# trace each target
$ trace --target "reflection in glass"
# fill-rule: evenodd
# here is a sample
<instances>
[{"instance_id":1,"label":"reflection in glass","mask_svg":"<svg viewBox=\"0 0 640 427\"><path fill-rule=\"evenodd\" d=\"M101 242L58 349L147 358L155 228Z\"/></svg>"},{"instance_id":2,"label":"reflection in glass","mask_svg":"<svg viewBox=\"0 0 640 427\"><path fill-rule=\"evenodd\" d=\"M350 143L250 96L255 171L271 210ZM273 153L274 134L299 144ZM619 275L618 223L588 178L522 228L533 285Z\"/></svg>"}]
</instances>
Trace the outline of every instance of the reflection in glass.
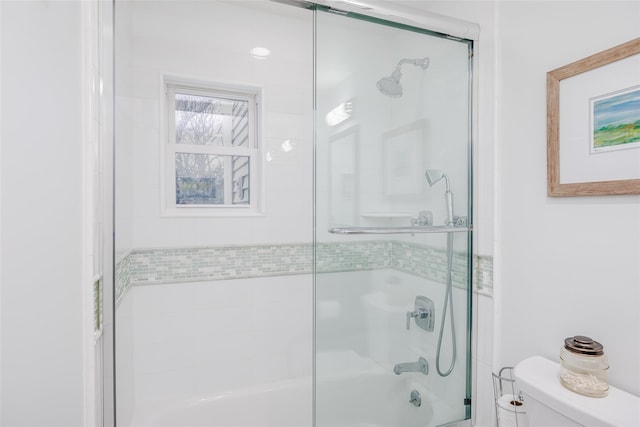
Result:
<instances>
[{"instance_id":1,"label":"reflection in glass","mask_svg":"<svg viewBox=\"0 0 640 427\"><path fill-rule=\"evenodd\" d=\"M249 204L249 156L228 156L190 153L176 153L175 159L176 181L176 205L200 205Z\"/></svg>"},{"instance_id":2,"label":"reflection in glass","mask_svg":"<svg viewBox=\"0 0 640 427\"><path fill-rule=\"evenodd\" d=\"M216 97L200 96L176 93L175 98L175 132L177 144L208 145L223 147L248 147L249 139L248 112L248 101L235 100Z\"/></svg>"}]
</instances>

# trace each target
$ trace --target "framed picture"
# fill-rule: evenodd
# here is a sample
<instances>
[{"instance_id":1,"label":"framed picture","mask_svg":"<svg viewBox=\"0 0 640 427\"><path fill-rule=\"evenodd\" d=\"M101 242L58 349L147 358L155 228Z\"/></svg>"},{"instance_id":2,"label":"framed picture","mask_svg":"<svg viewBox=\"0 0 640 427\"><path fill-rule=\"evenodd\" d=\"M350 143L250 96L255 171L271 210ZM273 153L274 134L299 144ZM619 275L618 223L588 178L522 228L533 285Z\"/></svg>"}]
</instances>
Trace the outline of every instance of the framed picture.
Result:
<instances>
[{"instance_id":1,"label":"framed picture","mask_svg":"<svg viewBox=\"0 0 640 427\"><path fill-rule=\"evenodd\" d=\"M383 134L383 159L384 195L389 196L409 196L419 194L424 186L424 151L426 127L426 121L422 119L401 127L394 129Z\"/></svg>"},{"instance_id":2,"label":"framed picture","mask_svg":"<svg viewBox=\"0 0 640 427\"><path fill-rule=\"evenodd\" d=\"M640 73L640 38L638 38L554 70L547 73L547 192L549 196L579 196L640 194Z\"/></svg>"}]
</instances>

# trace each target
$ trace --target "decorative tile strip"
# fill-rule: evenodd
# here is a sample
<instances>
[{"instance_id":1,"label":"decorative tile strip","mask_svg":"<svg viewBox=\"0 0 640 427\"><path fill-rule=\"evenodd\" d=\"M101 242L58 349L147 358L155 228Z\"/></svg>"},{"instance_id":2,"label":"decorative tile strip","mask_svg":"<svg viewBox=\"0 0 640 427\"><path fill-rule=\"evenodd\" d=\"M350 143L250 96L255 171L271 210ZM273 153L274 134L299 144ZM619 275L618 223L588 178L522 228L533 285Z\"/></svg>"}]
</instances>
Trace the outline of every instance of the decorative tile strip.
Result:
<instances>
[{"instance_id":1,"label":"decorative tile strip","mask_svg":"<svg viewBox=\"0 0 640 427\"><path fill-rule=\"evenodd\" d=\"M119 261L116 268L116 295L119 299L132 284L154 284L300 274L312 273L312 244L283 244L276 245L232 246L191 248L135 249ZM318 243L316 247L316 271L320 273L393 268L407 273L443 283L447 280L446 250L404 242L376 240L372 241ZM474 257L473 268L474 288L492 292L492 257ZM467 267L466 254L454 252L452 279L455 287L466 288Z\"/></svg>"},{"instance_id":2,"label":"decorative tile strip","mask_svg":"<svg viewBox=\"0 0 640 427\"><path fill-rule=\"evenodd\" d=\"M134 250L130 256L130 279L133 284L170 283L186 281L225 279L311 273L311 244L292 244L290 245L273 245L237 246L193 248L147 249Z\"/></svg>"},{"instance_id":3,"label":"decorative tile strip","mask_svg":"<svg viewBox=\"0 0 640 427\"><path fill-rule=\"evenodd\" d=\"M489 256L474 256L474 273L473 277L474 283L474 290L486 292L490 294L493 292L493 258Z\"/></svg>"},{"instance_id":4,"label":"decorative tile strip","mask_svg":"<svg viewBox=\"0 0 640 427\"><path fill-rule=\"evenodd\" d=\"M94 325L94 336L98 335L101 331L103 324L103 302L102 295L103 279L100 275L99 277L95 278L93 284L93 303Z\"/></svg>"},{"instance_id":5,"label":"decorative tile strip","mask_svg":"<svg viewBox=\"0 0 640 427\"><path fill-rule=\"evenodd\" d=\"M131 262L131 252L129 252L121 258L116 262L115 273L115 291L116 303L118 303L122 295L124 295L129 287L131 286L130 268Z\"/></svg>"},{"instance_id":6,"label":"decorative tile strip","mask_svg":"<svg viewBox=\"0 0 640 427\"><path fill-rule=\"evenodd\" d=\"M410 243L398 241L394 241L392 248L392 266L396 269L414 275L442 283L446 283L447 277L447 261L446 250ZM463 289L467 287L467 259L466 254L462 253L454 252L453 256L452 277L453 285Z\"/></svg>"},{"instance_id":7,"label":"decorative tile strip","mask_svg":"<svg viewBox=\"0 0 640 427\"><path fill-rule=\"evenodd\" d=\"M392 241L357 241L359 242L339 243L318 243L316 248L316 271L320 273L353 271L362 270L383 269L392 267Z\"/></svg>"}]
</instances>

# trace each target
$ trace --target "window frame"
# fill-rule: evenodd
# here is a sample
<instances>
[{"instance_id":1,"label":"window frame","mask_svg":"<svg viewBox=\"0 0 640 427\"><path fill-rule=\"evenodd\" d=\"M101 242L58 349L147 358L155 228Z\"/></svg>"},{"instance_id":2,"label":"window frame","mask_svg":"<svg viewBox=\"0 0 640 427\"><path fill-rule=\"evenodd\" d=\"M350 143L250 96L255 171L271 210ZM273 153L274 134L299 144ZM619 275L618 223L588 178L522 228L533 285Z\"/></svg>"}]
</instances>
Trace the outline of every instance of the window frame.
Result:
<instances>
[{"instance_id":1,"label":"window frame","mask_svg":"<svg viewBox=\"0 0 640 427\"><path fill-rule=\"evenodd\" d=\"M166 75L161 78L161 122L163 131L161 137L162 146L161 153L162 184L161 193L161 217L208 217L231 216L262 216L264 212L264 184L263 161L264 141L262 123L263 119L263 88L259 86L230 83L213 82L205 80ZM234 99L248 102L249 126L249 147L223 147L212 145L177 144L175 140L175 93L190 95ZM232 200L233 186L230 164L232 156L248 157L249 162L249 204L200 205L196 204L176 204L175 158L177 153L199 154L225 156L225 200Z\"/></svg>"}]
</instances>

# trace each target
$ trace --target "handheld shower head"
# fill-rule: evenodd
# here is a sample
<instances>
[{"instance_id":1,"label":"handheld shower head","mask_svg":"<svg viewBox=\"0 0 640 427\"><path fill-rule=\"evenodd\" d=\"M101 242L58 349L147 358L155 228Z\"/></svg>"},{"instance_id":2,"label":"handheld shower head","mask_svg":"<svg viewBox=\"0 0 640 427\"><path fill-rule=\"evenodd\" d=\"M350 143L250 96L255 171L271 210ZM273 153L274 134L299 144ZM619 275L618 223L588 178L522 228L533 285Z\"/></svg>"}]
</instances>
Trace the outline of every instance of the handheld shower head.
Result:
<instances>
[{"instance_id":1,"label":"handheld shower head","mask_svg":"<svg viewBox=\"0 0 640 427\"><path fill-rule=\"evenodd\" d=\"M402 96L403 92L402 86L400 83L400 78L402 77L401 66L406 63L418 66L424 70L429 66L429 58L425 57L426 58L408 59L403 59L399 61L395 69L391 75L380 79L377 83L377 86L381 93L392 98L398 98Z\"/></svg>"},{"instance_id":2,"label":"handheld shower head","mask_svg":"<svg viewBox=\"0 0 640 427\"><path fill-rule=\"evenodd\" d=\"M425 173L425 178L431 187L444 178L445 179L446 189L447 192L450 192L450 185L448 176L441 170L427 170Z\"/></svg>"},{"instance_id":3,"label":"handheld shower head","mask_svg":"<svg viewBox=\"0 0 640 427\"><path fill-rule=\"evenodd\" d=\"M430 186L434 185L443 179L445 180L446 187L445 190L445 199L447 211L447 218L446 225L454 225L453 214L453 196L451 191L449 177L441 170L434 170L432 169L425 172L425 177Z\"/></svg>"}]
</instances>

